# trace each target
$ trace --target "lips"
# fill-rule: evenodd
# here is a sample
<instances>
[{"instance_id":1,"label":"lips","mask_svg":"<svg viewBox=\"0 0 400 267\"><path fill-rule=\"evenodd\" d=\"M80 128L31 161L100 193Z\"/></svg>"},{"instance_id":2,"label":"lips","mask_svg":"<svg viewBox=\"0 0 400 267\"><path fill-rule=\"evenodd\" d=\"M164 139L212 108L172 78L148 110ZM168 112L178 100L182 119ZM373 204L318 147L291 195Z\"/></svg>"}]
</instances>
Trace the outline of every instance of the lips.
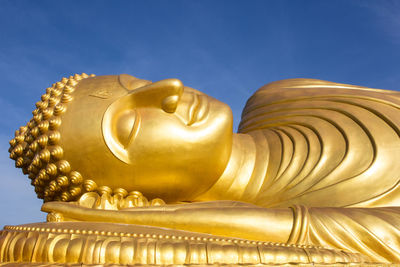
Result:
<instances>
[{"instance_id":1,"label":"lips","mask_svg":"<svg viewBox=\"0 0 400 267\"><path fill-rule=\"evenodd\" d=\"M191 105L190 105L188 117L189 117L188 126L192 125L201 121L205 118L209 110L209 103L207 97L203 95L193 94L193 101Z\"/></svg>"}]
</instances>

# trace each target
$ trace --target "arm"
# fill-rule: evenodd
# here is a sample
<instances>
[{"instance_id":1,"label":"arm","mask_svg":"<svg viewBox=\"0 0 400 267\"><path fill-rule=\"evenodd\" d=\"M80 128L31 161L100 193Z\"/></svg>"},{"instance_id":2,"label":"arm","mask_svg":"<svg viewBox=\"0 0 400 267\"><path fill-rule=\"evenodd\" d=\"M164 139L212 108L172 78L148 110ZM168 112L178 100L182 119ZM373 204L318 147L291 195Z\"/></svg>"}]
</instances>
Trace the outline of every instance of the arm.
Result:
<instances>
[{"instance_id":1,"label":"arm","mask_svg":"<svg viewBox=\"0 0 400 267\"><path fill-rule=\"evenodd\" d=\"M152 207L135 208L117 211L113 210L100 210L81 207L71 203L55 202L51 202L45 203L42 207L42 211L48 212L61 213L66 220L91 221L95 221L119 223L144 225L169 228L173 229L205 233L222 236L244 238L254 240L277 242L283 243L287 241L292 230L293 218L293 213L291 209L267 209L244 203L229 201L223 202L210 202Z\"/></svg>"}]
</instances>

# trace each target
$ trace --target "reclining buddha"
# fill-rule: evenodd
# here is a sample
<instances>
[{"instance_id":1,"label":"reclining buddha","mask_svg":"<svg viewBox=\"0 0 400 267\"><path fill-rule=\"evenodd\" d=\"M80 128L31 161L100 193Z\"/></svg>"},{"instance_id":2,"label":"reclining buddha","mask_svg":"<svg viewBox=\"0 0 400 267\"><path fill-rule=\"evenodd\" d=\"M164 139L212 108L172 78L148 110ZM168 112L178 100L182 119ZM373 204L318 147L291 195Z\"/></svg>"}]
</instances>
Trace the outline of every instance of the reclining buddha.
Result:
<instances>
[{"instance_id":1,"label":"reclining buddha","mask_svg":"<svg viewBox=\"0 0 400 267\"><path fill-rule=\"evenodd\" d=\"M154 233L173 238L167 232L191 233L206 238L208 242L229 242L258 246L264 244L280 249L280 254L290 250L287 262L302 263L300 247L324 251L328 263L345 262L337 255L346 255L348 262L400 263L400 163L400 92L375 89L311 79L292 79L273 82L262 87L251 96L243 111L238 133L233 133L233 118L229 106L195 89L185 86L177 78L151 82L125 74L105 76L98 76L82 74L65 78L49 87L39 101L28 124L16 131L15 138L11 140L10 156L31 180L38 197L44 200L42 210L48 213L48 222L39 227L31 226L43 234L63 225L81 235L84 231L98 232L96 225L120 228L131 226L140 231ZM5 231L29 231L29 226L9 227ZM0 262L18 258L15 252L8 252L11 256L4 256ZM258 263L262 263L261 251L258 247ZM238 261L225 263L244 263L242 255ZM21 262L26 253L21 251ZM61 262L53 258L48 262ZM121 236L130 236L129 231Z\"/></svg>"}]
</instances>

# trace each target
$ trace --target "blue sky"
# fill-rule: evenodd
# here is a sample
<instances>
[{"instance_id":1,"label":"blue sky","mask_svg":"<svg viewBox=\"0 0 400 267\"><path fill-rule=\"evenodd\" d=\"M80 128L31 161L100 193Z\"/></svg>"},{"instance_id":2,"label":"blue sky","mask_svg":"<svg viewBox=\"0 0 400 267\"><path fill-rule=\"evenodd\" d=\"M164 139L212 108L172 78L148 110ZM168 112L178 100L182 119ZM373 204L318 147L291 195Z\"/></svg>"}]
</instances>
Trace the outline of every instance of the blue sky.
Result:
<instances>
[{"instance_id":1,"label":"blue sky","mask_svg":"<svg viewBox=\"0 0 400 267\"><path fill-rule=\"evenodd\" d=\"M128 73L137 77L155 81L166 78L180 78L185 85L198 89L227 103L232 107L236 128L239 122L241 111L246 101L257 88L272 81L288 78L313 78L394 90L400 89L400 1L369 1L365 0L305 1L298 0L286 1L232 1L205 0L197 1L109 1L34 1L2 0L0 8L0 75L2 81L0 103L0 225L26 223L45 220L45 214L40 212L41 201L37 199L29 181L8 157L8 142L13 136L14 130L29 120L35 103L47 87L64 76L84 72L98 75Z\"/></svg>"}]
</instances>

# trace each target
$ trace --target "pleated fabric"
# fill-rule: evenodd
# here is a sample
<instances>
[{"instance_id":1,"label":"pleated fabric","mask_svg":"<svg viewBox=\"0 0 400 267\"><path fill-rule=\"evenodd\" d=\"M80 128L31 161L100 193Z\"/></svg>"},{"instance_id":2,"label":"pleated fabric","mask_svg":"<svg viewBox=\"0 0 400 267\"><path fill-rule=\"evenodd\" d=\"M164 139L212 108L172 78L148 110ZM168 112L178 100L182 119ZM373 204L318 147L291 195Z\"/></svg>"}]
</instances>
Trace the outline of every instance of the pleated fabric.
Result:
<instances>
[{"instance_id":1,"label":"pleated fabric","mask_svg":"<svg viewBox=\"0 0 400 267\"><path fill-rule=\"evenodd\" d=\"M344 207L354 206L360 207L395 206L400 204L399 180L400 176L400 93L395 91L381 90L310 79L291 79L271 83L259 89L248 101L243 111L238 133L254 135L264 135L270 149L265 176L255 176L251 178L246 188L243 199L252 199L258 205L269 207L287 207L294 205Z\"/></svg>"}]
</instances>

